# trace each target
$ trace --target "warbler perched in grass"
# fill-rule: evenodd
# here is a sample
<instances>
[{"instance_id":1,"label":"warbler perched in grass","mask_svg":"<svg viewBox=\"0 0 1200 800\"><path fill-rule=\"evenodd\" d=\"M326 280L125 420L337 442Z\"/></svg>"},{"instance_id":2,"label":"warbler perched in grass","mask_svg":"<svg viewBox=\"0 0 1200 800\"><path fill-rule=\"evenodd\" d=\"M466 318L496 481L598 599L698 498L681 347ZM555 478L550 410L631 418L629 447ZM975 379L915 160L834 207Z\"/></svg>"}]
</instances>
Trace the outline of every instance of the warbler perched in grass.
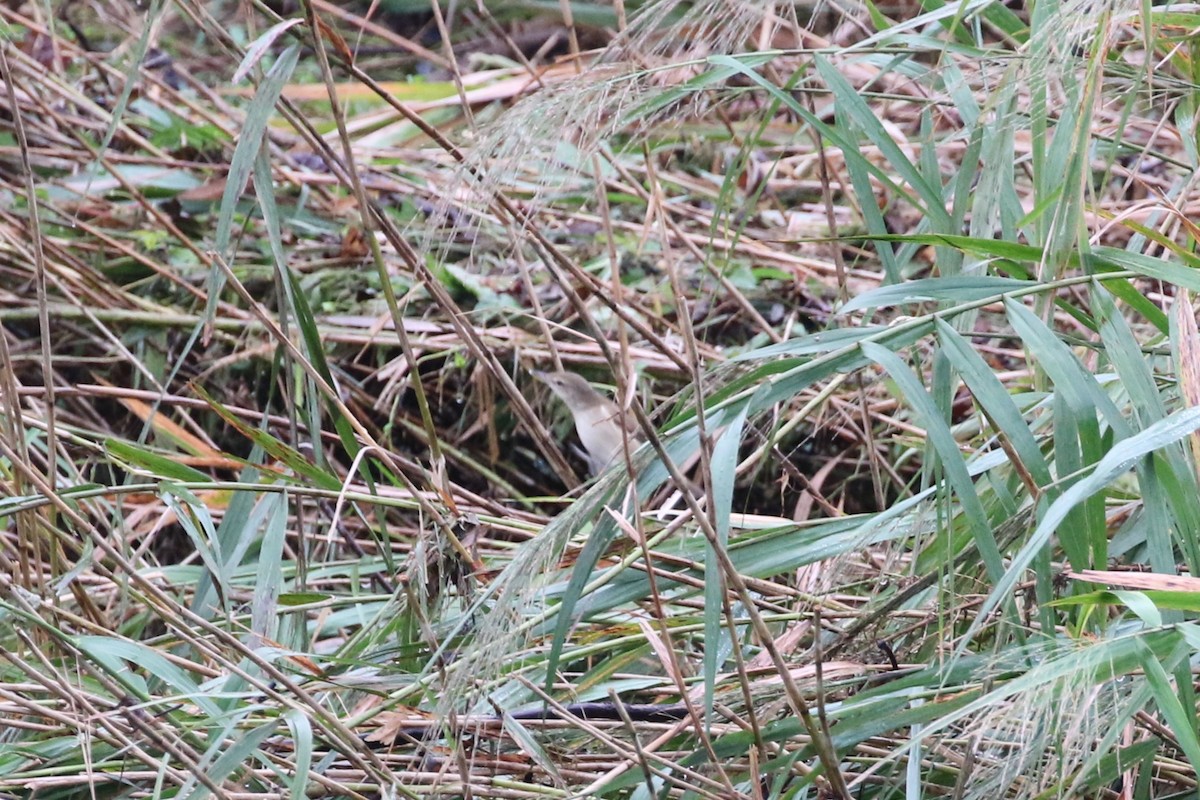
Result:
<instances>
[{"instance_id":1,"label":"warbler perched in grass","mask_svg":"<svg viewBox=\"0 0 1200 800\"><path fill-rule=\"evenodd\" d=\"M585 451L591 474L598 474L621 457L625 436L633 437L635 427L631 417L626 417L627 427L623 433L621 425L622 417L616 404L596 391L582 376L573 373L532 371L534 377L546 384L556 396L564 402L573 416L578 434Z\"/></svg>"}]
</instances>

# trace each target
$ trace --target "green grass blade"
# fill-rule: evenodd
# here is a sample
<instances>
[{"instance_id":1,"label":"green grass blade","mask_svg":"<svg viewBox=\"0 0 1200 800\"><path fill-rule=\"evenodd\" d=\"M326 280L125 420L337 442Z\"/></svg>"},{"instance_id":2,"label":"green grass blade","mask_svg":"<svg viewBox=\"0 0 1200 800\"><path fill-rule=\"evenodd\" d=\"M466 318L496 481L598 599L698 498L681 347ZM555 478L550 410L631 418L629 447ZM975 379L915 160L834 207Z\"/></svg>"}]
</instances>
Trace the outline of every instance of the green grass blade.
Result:
<instances>
[{"instance_id":1,"label":"green grass blade","mask_svg":"<svg viewBox=\"0 0 1200 800\"><path fill-rule=\"evenodd\" d=\"M947 476L947 484L957 497L989 575L996 581L1004 572L1004 565L985 510L982 504L962 454L947 423L931 397L908 367L892 352L874 343L864 343L862 347L865 354L885 369L896 384L902 396L916 413L928 436L928 442Z\"/></svg>"}]
</instances>

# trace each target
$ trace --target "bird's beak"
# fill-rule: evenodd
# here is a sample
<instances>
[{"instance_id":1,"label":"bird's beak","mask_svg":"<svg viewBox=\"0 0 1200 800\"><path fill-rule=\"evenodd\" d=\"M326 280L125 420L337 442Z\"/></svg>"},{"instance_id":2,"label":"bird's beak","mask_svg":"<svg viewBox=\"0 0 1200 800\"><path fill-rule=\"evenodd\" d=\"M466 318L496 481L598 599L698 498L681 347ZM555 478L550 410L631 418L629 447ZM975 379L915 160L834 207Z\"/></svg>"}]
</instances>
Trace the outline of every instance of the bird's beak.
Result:
<instances>
[{"instance_id":1,"label":"bird's beak","mask_svg":"<svg viewBox=\"0 0 1200 800\"><path fill-rule=\"evenodd\" d=\"M530 370L530 374L536 379L543 382L546 382L548 377L549 377L550 373L544 371L538 370Z\"/></svg>"}]
</instances>

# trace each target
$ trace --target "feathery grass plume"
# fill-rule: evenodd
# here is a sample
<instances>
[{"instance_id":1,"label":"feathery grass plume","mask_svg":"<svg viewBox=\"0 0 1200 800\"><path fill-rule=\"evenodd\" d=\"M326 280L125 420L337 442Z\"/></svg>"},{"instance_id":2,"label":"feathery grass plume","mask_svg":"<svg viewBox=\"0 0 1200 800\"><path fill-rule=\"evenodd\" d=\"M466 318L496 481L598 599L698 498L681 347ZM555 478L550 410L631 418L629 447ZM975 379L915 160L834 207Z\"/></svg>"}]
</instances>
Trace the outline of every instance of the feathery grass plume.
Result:
<instances>
[{"instance_id":1,"label":"feathery grass plume","mask_svg":"<svg viewBox=\"0 0 1200 800\"><path fill-rule=\"evenodd\" d=\"M972 751L969 773L961 783L965 800L1002 797L1016 800L1041 796L1086 795L1086 782L1096 780L1098 763L1118 743L1123 724L1145 705L1149 697L1143 680L1128 674L1137 668L1133 656L1140 649L1152 659L1151 649L1135 635L1086 644L1064 640L1022 648L1023 665L1013 660L1013 653L996 658L988 672L999 676L1004 662L1025 674L982 696L961 711L938 720L933 729L923 733L920 747L928 753Z\"/></svg>"},{"instance_id":2,"label":"feathery grass plume","mask_svg":"<svg viewBox=\"0 0 1200 800\"><path fill-rule=\"evenodd\" d=\"M468 709L486 696L494 679L519 670L525 650L536 629L547 619L545 595L552 581L563 581L563 573L553 568L572 536L582 531L594 535L598 526L612 524L607 510L623 492L628 505L627 478L618 468L604 474L590 491L548 524L538 536L522 544L514 557L483 595L477 599L465 621L475 627L470 645L462 650L449 675L442 699L443 709L454 710L466 702ZM486 714L492 710L486 703L479 710ZM634 513L626 508L623 513Z\"/></svg>"},{"instance_id":3,"label":"feathery grass plume","mask_svg":"<svg viewBox=\"0 0 1200 800\"><path fill-rule=\"evenodd\" d=\"M519 185L525 210L535 214L548 193L587 183L594 178L594 157L606 152L614 136L620 135L631 150L640 144L638 132L663 123L682 122L712 102L711 86L689 89L683 85L707 57L747 52L747 44L760 37L769 42L773 32L794 15L790 3L757 3L717 0L691 4L675 0L652 3L631 19L629 26L573 79L540 88L490 125L475 130L466 149L466 161L450 178L452 185L441 187L423 238L423 251L439 258L445 257L446 227L468 236L488 219L495 192ZM511 224L508 233L513 248L525 237Z\"/></svg>"}]
</instances>

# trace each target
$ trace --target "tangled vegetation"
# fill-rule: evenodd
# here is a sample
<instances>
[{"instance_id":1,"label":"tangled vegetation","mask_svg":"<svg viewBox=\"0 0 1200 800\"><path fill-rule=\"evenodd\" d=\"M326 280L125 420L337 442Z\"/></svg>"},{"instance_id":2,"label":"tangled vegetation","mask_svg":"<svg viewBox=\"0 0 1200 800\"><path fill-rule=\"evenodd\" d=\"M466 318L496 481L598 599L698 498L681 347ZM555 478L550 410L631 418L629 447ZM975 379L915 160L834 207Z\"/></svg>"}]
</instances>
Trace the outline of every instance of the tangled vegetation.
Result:
<instances>
[{"instance_id":1,"label":"tangled vegetation","mask_svg":"<svg viewBox=\"0 0 1200 800\"><path fill-rule=\"evenodd\" d=\"M1196 9L1130 2L829 4L692 0L347 4L101 0L0 4L0 560L0 792L6 797L268 797L995 798L1193 796L1200 754L1195 673L1200 643L1200 339L1190 293L1198 291ZM567 412L529 372L571 370L608 389L634 431L620 464L589 478Z\"/></svg>"}]
</instances>

